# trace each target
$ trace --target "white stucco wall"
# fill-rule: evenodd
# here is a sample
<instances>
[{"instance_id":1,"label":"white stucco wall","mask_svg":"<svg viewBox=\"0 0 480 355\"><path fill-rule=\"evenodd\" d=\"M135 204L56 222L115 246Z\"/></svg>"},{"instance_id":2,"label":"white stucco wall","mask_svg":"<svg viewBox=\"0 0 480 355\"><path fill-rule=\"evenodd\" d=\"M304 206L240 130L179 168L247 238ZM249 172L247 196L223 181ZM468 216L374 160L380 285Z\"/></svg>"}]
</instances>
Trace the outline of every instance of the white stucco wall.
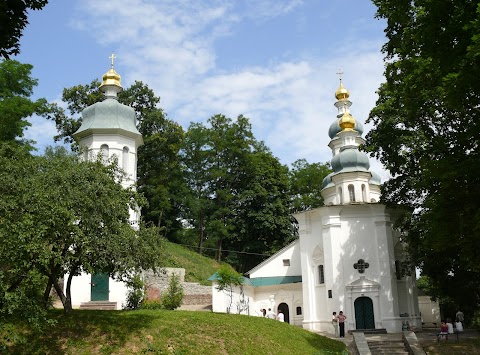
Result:
<instances>
[{"instance_id":1,"label":"white stucco wall","mask_svg":"<svg viewBox=\"0 0 480 355\"><path fill-rule=\"evenodd\" d=\"M245 300L249 304L248 311L242 311L241 314L262 317L261 310L270 308L276 313L278 313L278 306L284 302L288 307L290 324L300 326L302 326L303 318L303 310L302 287L301 283L287 284L255 287L247 286L243 287ZM225 291L218 291L216 288L216 282L212 282L212 308L213 312L225 313L230 303L229 293ZM235 314L239 313L237 307L240 302L240 287L234 289L230 313ZM296 312L298 306L301 312L298 316Z\"/></svg>"},{"instance_id":2,"label":"white stucco wall","mask_svg":"<svg viewBox=\"0 0 480 355\"><path fill-rule=\"evenodd\" d=\"M302 266L303 294L305 310L304 326L312 330L332 332L331 317L333 311L343 311L347 317L346 329L356 329L354 301L359 297L370 297L373 303L376 328L385 328L390 332L400 332L404 317L400 317L399 304L400 299L411 324L419 326L419 313L416 304L414 282L404 281L400 290L397 289L397 281L395 272L394 239L390 217L384 206L379 204L358 204L338 206L324 207L296 215L300 228L300 255ZM353 266L362 258L369 266L364 273L359 273ZM325 283L319 284L318 265L324 265ZM358 283L361 277L367 278L367 284ZM328 298L331 290L332 297Z\"/></svg>"},{"instance_id":3,"label":"white stucco wall","mask_svg":"<svg viewBox=\"0 0 480 355\"><path fill-rule=\"evenodd\" d=\"M430 326L439 327L441 320L440 313L440 309L438 301L434 301L428 296L423 295L418 297L420 310L422 319L424 326Z\"/></svg>"},{"instance_id":4,"label":"white stucco wall","mask_svg":"<svg viewBox=\"0 0 480 355\"><path fill-rule=\"evenodd\" d=\"M80 275L72 278L71 288L72 308L79 308L82 303L91 301L91 274L83 273ZM125 303L126 305L126 300L128 289L124 283L109 278L109 302L116 302L116 309L120 310ZM65 280L64 285L64 291L66 294L66 289L67 285ZM66 281L68 277L68 273L65 277Z\"/></svg>"},{"instance_id":5,"label":"white stucco wall","mask_svg":"<svg viewBox=\"0 0 480 355\"><path fill-rule=\"evenodd\" d=\"M301 274L300 252L299 245L299 240L296 240L265 261L260 264L256 267L248 272L250 278L283 276L300 276ZM290 266L284 266L284 260L289 260Z\"/></svg>"}]
</instances>

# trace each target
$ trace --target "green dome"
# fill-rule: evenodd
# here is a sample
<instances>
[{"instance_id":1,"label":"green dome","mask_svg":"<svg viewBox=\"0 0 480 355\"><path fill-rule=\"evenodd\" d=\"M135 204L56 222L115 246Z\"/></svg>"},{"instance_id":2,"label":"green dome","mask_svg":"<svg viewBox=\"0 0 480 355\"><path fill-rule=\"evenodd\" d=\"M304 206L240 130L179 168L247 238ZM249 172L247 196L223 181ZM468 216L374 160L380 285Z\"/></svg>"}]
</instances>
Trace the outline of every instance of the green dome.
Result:
<instances>
[{"instance_id":1,"label":"green dome","mask_svg":"<svg viewBox=\"0 0 480 355\"><path fill-rule=\"evenodd\" d=\"M333 186L334 186L332 179L332 177L334 173L333 172L329 174L323 179L322 184L321 186L322 190L328 187Z\"/></svg>"},{"instance_id":2,"label":"green dome","mask_svg":"<svg viewBox=\"0 0 480 355\"><path fill-rule=\"evenodd\" d=\"M371 179L369 181L370 184L377 185L381 185L381 179L380 175L375 172L372 171L371 173L372 175Z\"/></svg>"},{"instance_id":3,"label":"green dome","mask_svg":"<svg viewBox=\"0 0 480 355\"><path fill-rule=\"evenodd\" d=\"M332 167L335 173L345 172L362 171L368 171L369 167L370 167L369 160L366 154L357 150L358 149L350 148L342 151L338 154L334 156L331 162Z\"/></svg>"},{"instance_id":4,"label":"green dome","mask_svg":"<svg viewBox=\"0 0 480 355\"><path fill-rule=\"evenodd\" d=\"M126 136L141 136L135 124L135 113L133 108L120 103L115 99L108 99L94 104L86 108L82 112L82 125L74 135L74 136L81 137L89 134L93 130L105 132L110 130L123 132Z\"/></svg>"}]
</instances>

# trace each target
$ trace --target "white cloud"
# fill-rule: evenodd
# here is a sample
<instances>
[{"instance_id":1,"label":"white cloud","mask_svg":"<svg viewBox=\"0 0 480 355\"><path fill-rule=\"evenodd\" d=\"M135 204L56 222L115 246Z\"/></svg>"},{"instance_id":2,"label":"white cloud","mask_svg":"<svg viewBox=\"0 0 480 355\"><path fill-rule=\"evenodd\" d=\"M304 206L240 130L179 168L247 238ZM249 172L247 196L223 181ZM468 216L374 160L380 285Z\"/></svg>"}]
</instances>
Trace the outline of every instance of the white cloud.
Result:
<instances>
[{"instance_id":1,"label":"white cloud","mask_svg":"<svg viewBox=\"0 0 480 355\"><path fill-rule=\"evenodd\" d=\"M330 160L328 128L335 118L337 112L334 106L334 93L338 86L337 68L341 67L345 73L344 84L351 91L352 113L356 119L364 122L376 99L375 91L382 80L383 64L379 40L369 40L356 37L357 26L364 26L361 22L351 24L336 48L328 48L318 57L309 57L305 52L296 57L290 53L287 60L281 61L282 53L272 53L272 61L229 72L218 68L215 48L218 38L234 38L236 26L242 22L281 16L300 8L304 2L293 0L288 2L268 1L247 1L243 3L224 1L161 1L121 0L110 2L88 0L81 3L85 15L82 21L77 20L76 26L92 33L97 41L115 48L123 71L124 85L129 85L135 80L143 80L162 97L162 106L173 120L177 120L186 128L191 121L204 121L214 114L222 113L232 118L242 114L250 118L256 138L265 140L275 155L281 157L283 163L290 163L299 158L305 158L310 162Z\"/></svg>"}]
</instances>

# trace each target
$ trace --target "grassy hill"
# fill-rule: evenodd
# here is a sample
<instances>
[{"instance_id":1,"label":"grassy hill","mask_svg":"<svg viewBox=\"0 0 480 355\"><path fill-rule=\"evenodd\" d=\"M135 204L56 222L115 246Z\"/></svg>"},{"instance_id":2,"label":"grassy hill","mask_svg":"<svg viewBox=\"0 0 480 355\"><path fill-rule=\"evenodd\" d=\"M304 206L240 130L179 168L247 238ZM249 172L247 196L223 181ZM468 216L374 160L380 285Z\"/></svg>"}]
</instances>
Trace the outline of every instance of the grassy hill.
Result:
<instances>
[{"instance_id":1,"label":"grassy hill","mask_svg":"<svg viewBox=\"0 0 480 355\"><path fill-rule=\"evenodd\" d=\"M97 311L75 310L71 316L64 316L61 311L52 312L52 317L58 323L45 327L41 331L28 333L26 342L5 349L8 353L19 354L171 354L325 354L347 354L344 343L323 337L300 328L273 320L257 317L200 312L153 310L125 311Z\"/></svg>"},{"instance_id":2,"label":"grassy hill","mask_svg":"<svg viewBox=\"0 0 480 355\"><path fill-rule=\"evenodd\" d=\"M164 267L169 267L184 268L186 272L185 277L185 281L190 282L197 282L203 285L211 285L211 282L206 280L214 274L221 265L213 259L201 255L189 249L177 244L166 241L164 243L165 263Z\"/></svg>"}]
</instances>

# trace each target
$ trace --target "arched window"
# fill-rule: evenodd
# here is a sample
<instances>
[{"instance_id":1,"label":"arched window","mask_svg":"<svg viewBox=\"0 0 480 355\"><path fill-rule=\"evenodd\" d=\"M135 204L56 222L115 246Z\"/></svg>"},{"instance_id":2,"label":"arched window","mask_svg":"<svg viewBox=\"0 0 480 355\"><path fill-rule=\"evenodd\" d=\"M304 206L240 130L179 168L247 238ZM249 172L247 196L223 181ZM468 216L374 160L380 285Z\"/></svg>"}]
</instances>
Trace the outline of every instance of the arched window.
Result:
<instances>
[{"instance_id":1,"label":"arched window","mask_svg":"<svg viewBox=\"0 0 480 355\"><path fill-rule=\"evenodd\" d=\"M348 185L349 196L350 202L355 202L355 196L354 185L350 184L351 185Z\"/></svg>"},{"instance_id":2,"label":"arched window","mask_svg":"<svg viewBox=\"0 0 480 355\"><path fill-rule=\"evenodd\" d=\"M339 199L340 199L339 203L342 204L343 204L343 194L342 189L343 188L339 187Z\"/></svg>"},{"instance_id":3,"label":"arched window","mask_svg":"<svg viewBox=\"0 0 480 355\"><path fill-rule=\"evenodd\" d=\"M324 270L324 265L318 265L318 280L319 284L323 284L325 283Z\"/></svg>"},{"instance_id":4,"label":"arched window","mask_svg":"<svg viewBox=\"0 0 480 355\"><path fill-rule=\"evenodd\" d=\"M108 145L104 144L102 146L101 144L100 150L103 161L107 161L109 157L109 149Z\"/></svg>"},{"instance_id":5,"label":"arched window","mask_svg":"<svg viewBox=\"0 0 480 355\"><path fill-rule=\"evenodd\" d=\"M364 184L362 184L362 200L363 202L367 202L366 192L366 188Z\"/></svg>"},{"instance_id":6,"label":"arched window","mask_svg":"<svg viewBox=\"0 0 480 355\"><path fill-rule=\"evenodd\" d=\"M128 170L128 165L129 151L128 147L123 147L122 158L122 167L125 172L129 171Z\"/></svg>"}]
</instances>

